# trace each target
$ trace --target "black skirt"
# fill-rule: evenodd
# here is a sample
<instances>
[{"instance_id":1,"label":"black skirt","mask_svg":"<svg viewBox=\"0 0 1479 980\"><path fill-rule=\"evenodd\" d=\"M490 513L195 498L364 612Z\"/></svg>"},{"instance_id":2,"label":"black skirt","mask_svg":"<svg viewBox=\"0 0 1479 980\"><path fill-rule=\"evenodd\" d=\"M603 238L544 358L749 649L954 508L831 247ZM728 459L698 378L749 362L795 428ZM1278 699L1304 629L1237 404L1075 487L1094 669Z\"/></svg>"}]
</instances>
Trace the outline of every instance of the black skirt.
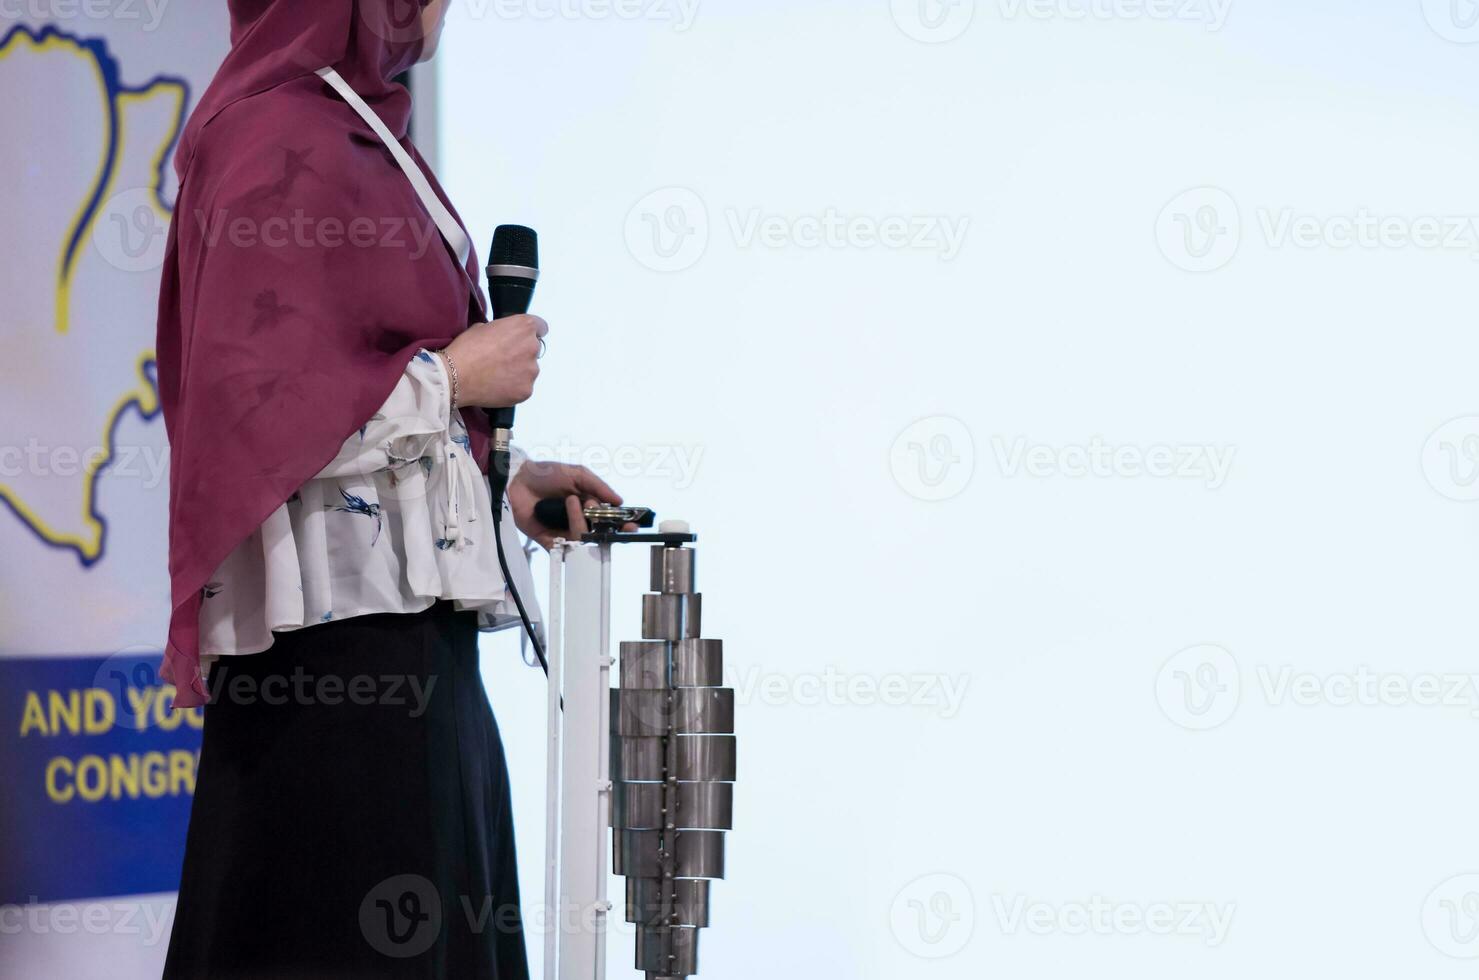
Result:
<instances>
[{"instance_id":1,"label":"black skirt","mask_svg":"<svg viewBox=\"0 0 1479 980\"><path fill-rule=\"evenodd\" d=\"M275 646L261 655L221 659L211 671L202 747L177 909L164 975L168 978L348 978L387 977L528 980L520 911L510 797L502 743L479 674L476 617L440 603L422 614L361 616L276 636Z\"/></svg>"}]
</instances>

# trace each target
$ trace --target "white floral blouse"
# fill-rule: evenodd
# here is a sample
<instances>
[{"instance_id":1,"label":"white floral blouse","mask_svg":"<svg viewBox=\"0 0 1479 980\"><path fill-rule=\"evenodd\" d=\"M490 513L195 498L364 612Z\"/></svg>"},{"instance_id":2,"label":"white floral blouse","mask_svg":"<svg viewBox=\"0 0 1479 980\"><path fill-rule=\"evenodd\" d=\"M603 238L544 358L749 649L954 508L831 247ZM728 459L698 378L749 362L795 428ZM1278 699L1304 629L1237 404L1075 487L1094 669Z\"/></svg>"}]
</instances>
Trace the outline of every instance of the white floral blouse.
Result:
<instances>
[{"instance_id":1,"label":"white floral blouse","mask_svg":"<svg viewBox=\"0 0 1479 980\"><path fill-rule=\"evenodd\" d=\"M459 412L451 412L450 384L441 358L423 349L410 361L400 382L377 414L344 444L339 454L226 559L205 589L200 622L202 663L226 655L260 653L272 646L272 633L373 613L416 613L441 600L453 600L459 610L477 610L481 629L492 630L519 625L517 610L506 591L496 552L489 489L469 450L469 438ZM532 618L538 618L530 569L505 502L504 549L518 589Z\"/></svg>"}]
</instances>

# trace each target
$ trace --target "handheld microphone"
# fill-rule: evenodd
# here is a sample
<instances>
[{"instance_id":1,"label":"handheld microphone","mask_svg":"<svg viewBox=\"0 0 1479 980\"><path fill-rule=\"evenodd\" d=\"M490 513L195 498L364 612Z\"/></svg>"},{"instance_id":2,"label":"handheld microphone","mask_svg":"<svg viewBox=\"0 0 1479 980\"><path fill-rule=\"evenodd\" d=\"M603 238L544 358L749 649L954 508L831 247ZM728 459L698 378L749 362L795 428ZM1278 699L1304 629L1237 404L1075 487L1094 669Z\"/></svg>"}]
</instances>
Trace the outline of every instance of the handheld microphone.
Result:
<instances>
[{"instance_id":1,"label":"handheld microphone","mask_svg":"<svg viewBox=\"0 0 1479 980\"><path fill-rule=\"evenodd\" d=\"M494 320L529 312L539 275L538 244L537 232L529 228L517 225L501 225L495 230L486 273ZM510 474L510 447L515 416L515 407L489 409L488 414L493 431L493 449L489 467L490 488L495 516L499 517Z\"/></svg>"},{"instance_id":2,"label":"handheld microphone","mask_svg":"<svg viewBox=\"0 0 1479 980\"><path fill-rule=\"evenodd\" d=\"M528 313L539 276L538 241L536 232L524 226L502 224L495 231L486 271L492 314L495 319ZM511 407L487 409L493 432L493 442L488 474L497 554L508 592L514 602L539 664L548 677L549 669L543 646L513 581L503 544L501 522L511 468L511 442L516 408Z\"/></svg>"}]
</instances>

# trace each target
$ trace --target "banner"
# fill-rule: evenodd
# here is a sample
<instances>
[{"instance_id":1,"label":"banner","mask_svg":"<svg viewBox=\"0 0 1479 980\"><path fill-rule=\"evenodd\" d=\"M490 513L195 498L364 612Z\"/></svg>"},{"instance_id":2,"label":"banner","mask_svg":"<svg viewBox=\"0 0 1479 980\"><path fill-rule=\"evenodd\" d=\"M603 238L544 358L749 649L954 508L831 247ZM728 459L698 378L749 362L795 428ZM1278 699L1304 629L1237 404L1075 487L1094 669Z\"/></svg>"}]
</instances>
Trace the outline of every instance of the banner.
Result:
<instances>
[{"instance_id":1,"label":"banner","mask_svg":"<svg viewBox=\"0 0 1479 980\"><path fill-rule=\"evenodd\" d=\"M0 853L0 905L20 905L173 890L177 886L184 831L194 790L202 716L200 708L174 712L169 706L174 690L157 679L157 655L140 656L0 659L0 726L19 737L0 754L0 825L6 829L6 847Z\"/></svg>"},{"instance_id":2,"label":"banner","mask_svg":"<svg viewBox=\"0 0 1479 980\"><path fill-rule=\"evenodd\" d=\"M159 406L153 348L160 267L176 192L172 158L185 120L228 47L226 4L131 0L29 0L0 8L0 194L4 195L6 293L0 317L0 726L0 976L158 976L168 935L169 894L177 884L200 741L201 713L166 711L171 692L155 674L168 616L167 529L168 452Z\"/></svg>"}]
</instances>

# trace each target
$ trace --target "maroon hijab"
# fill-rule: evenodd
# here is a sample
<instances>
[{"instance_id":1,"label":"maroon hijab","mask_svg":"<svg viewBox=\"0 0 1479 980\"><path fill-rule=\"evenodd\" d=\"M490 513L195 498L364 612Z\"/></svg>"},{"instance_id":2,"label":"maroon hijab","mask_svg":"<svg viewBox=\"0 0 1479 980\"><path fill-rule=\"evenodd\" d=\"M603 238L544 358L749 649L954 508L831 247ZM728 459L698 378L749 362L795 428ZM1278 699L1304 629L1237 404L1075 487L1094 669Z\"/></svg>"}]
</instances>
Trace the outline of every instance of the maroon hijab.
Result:
<instances>
[{"instance_id":1,"label":"maroon hijab","mask_svg":"<svg viewBox=\"0 0 1479 980\"><path fill-rule=\"evenodd\" d=\"M417 348L441 348L482 314L476 255L463 272L387 149L357 114L314 73L331 64L368 103L420 164L406 137L411 108L410 93L391 80L421 55L420 0L230 0L232 49L186 126L175 162L181 185L163 273L157 337L158 383L170 445L170 564L173 609L161 675L177 687L176 706L200 706L207 698L199 667L199 619L204 587L221 562L301 486L331 461L344 442L385 402ZM468 413L477 457L485 458L487 426L480 413ZM451 207L433 175L427 173L437 194Z\"/></svg>"}]
</instances>

